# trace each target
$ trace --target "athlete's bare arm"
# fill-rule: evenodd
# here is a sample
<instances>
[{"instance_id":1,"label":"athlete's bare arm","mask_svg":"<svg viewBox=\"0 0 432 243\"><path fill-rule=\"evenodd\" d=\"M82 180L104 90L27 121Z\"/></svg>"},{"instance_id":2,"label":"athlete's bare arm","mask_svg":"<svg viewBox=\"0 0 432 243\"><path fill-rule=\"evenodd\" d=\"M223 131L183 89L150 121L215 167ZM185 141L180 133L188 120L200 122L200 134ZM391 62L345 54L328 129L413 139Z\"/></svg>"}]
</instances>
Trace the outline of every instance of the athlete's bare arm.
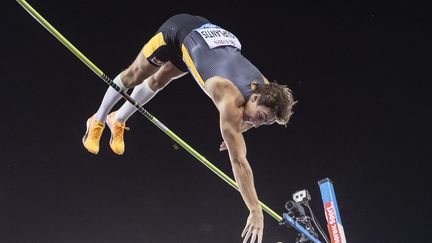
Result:
<instances>
[{"instance_id":1,"label":"athlete's bare arm","mask_svg":"<svg viewBox=\"0 0 432 243\"><path fill-rule=\"evenodd\" d=\"M248 131L249 129L253 127L253 124L251 123L242 122L241 127L241 131L244 132ZM222 141L222 143L220 145L219 151L222 151L227 150L227 147L224 141ZM263 76L263 79L265 84L269 84L269 82L267 78Z\"/></svg>"},{"instance_id":2,"label":"athlete's bare arm","mask_svg":"<svg viewBox=\"0 0 432 243\"><path fill-rule=\"evenodd\" d=\"M240 132L245 132L254 126L252 125L254 124L250 123L242 122L240 130L242 131Z\"/></svg>"},{"instance_id":3,"label":"athlete's bare arm","mask_svg":"<svg viewBox=\"0 0 432 243\"><path fill-rule=\"evenodd\" d=\"M242 122L241 125L240 130L242 133L247 131L248 130L253 127L253 124L251 123ZM222 142L219 149L221 151L227 150L227 149L226 145L224 141L222 141Z\"/></svg>"},{"instance_id":4,"label":"athlete's bare arm","mask_svg":"<svg viewBox=\"0 0 432 243\"><path fill-rule=\"evenodd\" d=\"M241 195L250 212L245 229L242 234L246 243L250 237L252 243L257 239L259 243L262 241L263 227L263 214L254 185L253 174L252 170L246 157L246 145L242 134L241 127L243 113L241 105L239 101L241 95L236 88L229 83L214 81L209 84L208 90L214 102L220 113L220 127L222 136L227 146L235 179L238 184Z\"/></svg>"}]
</instances>

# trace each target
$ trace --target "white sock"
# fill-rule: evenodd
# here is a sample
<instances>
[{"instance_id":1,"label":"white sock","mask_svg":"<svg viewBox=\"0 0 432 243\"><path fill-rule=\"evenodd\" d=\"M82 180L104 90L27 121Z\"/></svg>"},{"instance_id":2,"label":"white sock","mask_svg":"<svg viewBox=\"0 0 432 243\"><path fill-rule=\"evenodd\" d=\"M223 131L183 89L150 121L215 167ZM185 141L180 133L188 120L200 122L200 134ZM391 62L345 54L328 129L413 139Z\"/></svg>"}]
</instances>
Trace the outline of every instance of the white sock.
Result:
<instances>
[{"instance_id":1,"label":"white sock","mask_svg":"<svg viewBox=\"0 0 432 243\"><path fill-rule=\"evenodd\" d=\"M122 96L114 89L111 87L109 87L104 96L101 104L98 110L95 115L95 119L104 123L108 114L116 103L120 100ZM126 91L127 89L121 80L120 74L119 73L113 81L115 84L121 88L121 90Z\"/></svg>"},{"instance_id":2,"label":"white sock","mask_svg":"<svg viewBox=\"0 0 432 243\"><path fill-rule=\"evenodd\" d=\"M154 91L150 88L148 84L148 80L146 79L143 83L135 87L132 92L131 97L132 98L141 106L145 104L154 97L158 91ZM125 102L118 111L116 111L114 119L120 122L125 123L128 118L135 112L137 111L136 107L134 106L129 102Z\"/></svg>"}]
</instances>

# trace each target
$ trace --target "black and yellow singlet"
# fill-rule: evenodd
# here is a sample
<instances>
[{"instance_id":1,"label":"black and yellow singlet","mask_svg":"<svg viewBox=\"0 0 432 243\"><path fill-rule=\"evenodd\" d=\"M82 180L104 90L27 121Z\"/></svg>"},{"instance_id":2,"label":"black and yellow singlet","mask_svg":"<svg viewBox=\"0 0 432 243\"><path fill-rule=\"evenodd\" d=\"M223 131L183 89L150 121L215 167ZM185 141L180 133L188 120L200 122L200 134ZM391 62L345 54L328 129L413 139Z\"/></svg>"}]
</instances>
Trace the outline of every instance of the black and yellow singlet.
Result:
<instances>
[{"instance_id":1,"label":"black and yellow singlet","mask_svg":"<svg viewBox=\"0 0 432 243\"><path fill-rule=\"evenodd\" d=\"M161 66L167 61L171 61L176 67L185 72L190 71L197 82L204 88L205 81L212 77L217 76L224 78L232 82L239 89L246 102L253 91L254 85L259 85L264 84L263 76L259 70L248 60L241 53L241 45L237 37L230 32L216 25L212 24L206 19L202 17L185 14L178 14L168 19L159 29L150 41L144 46L143 51L148 61L154 65Z\"/></svg>"}]
</instances>

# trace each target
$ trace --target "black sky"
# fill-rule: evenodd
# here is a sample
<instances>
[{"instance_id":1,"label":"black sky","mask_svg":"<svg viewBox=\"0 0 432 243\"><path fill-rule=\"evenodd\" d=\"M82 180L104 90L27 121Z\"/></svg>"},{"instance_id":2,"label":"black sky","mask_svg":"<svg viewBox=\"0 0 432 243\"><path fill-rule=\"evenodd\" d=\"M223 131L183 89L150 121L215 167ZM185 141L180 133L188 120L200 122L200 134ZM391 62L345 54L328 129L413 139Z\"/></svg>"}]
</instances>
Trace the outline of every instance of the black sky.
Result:
<instances>
[{"instance_id":1,"label":"black sky","mask_svg":"<svg viewBox=\"0 0 432 243\"><path fill-rule=\"evenodd\" d=\"M348 242L432 242L432 235L429 229L431 212L430 139L430 70L429 41L425 38L429 29L426 1L395 1L386 4L375 1L293 1L289 3L224 1L209 2L86 1L78 0L71 2L47 1L28 1L31 5L104 72L112 78L131 63L141 48L164 20L176 13L190 13L204 16L237 35L242 43L244 55L256 65L268 78L290 86L299 102L289 127L273 126L248 131L245 136L248 147L248 158L254 171L256 188L260 199L278 213L282 213L284 204L296 190L307 188L312 195L312 207L323 226L325 221L317 182L327 176L333 181ZM141 115L136 114L128 121L131 131L126 134L126 153L122 156L115 155L108 147L109 133L107 128L102 139L100 154L96 156L86 152L81 143L86 119L96 111L107 86L14 1L2 2L1 26L2 111L0 126L0 242L15 243L40 242L125 242L241 242L240 234L249 213L239 194L182 149L175 150L173 141ZM232 176L227 153L218 151L221 138L218 128L218 111L188 74L167 87L144 107L218 167ZM278 226L274 219L265 215L264 242L294 242L296 231Z\"/></svg>"}]
</instances>

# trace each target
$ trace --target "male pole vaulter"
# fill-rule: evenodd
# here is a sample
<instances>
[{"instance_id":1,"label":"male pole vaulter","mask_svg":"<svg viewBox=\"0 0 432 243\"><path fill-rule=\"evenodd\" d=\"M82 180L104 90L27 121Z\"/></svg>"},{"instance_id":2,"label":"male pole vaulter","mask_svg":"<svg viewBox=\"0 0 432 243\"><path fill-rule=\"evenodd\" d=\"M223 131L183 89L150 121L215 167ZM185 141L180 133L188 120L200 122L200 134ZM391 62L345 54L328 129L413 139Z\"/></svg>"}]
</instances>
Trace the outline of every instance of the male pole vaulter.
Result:
<instances>
[{"instance_id":1,"label":"male pole vaulter","mask_svg":"<svg viewBox=\"0 0 432 243\"><path fill-rule=\"evenodd\" d=\"M124 91L134 87L131 97L141 105L146 104L159 91L173 80L190 72L203 90L213 101L220 114L220 128L223 139L220 150L228 149L234 176L243 199L250 212L246 225L242 233L245 242L262 242L264 222L262 209L255 189L252 170L246 157L246 146L242 133L250 128L277 123L283 125L287 124L292 114L292 108L295 103L290 89L284 85L280 85L275 82L269 82L254 65L241 54L241 45L238 39L231 32L211 23L206 18L184 14L178 14L168 19L145 46L131 65L114 79L114 83ZM83 138L83 144L89 152L97 154L99 150L99 142L106 122L111 132L110 147L116 154L123 155L125 148L123 137L127 119L137 110L135 106L127 102L117 111L111 112L112 107L123 97L115 90L109 87L98 110L86 121L87 130Z\"/></svg>"}]
</instances>

